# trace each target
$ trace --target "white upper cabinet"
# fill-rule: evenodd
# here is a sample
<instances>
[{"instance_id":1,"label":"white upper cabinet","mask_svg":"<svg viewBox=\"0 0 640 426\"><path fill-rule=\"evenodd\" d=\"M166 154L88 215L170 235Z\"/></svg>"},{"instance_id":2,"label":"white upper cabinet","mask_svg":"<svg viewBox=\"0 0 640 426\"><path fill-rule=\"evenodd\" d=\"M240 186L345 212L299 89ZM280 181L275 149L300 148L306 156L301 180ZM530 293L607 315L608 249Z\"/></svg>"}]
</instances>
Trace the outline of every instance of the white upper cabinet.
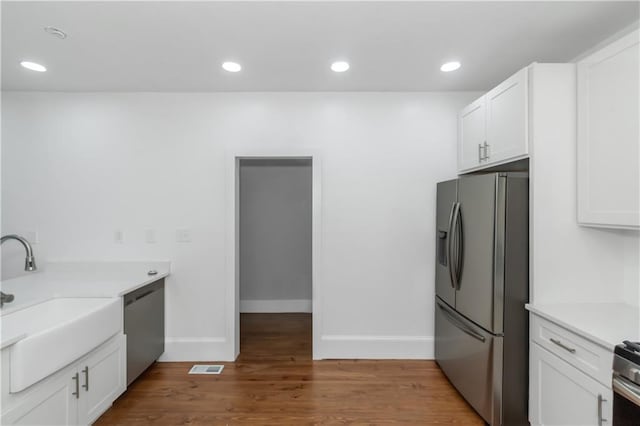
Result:
<instances>
[{"instance_id":1,"label":"white upper cabinet","mask_svg":"<svg viewBox=\"0 0 640 426\"><path fill-rule=\"evenodd\" d=\"M493 163L500 162L524 155L528 153L528 142L527 119L528 105L527 96L528 92L527 85L528 71L526 67L508 79L486 94L487 116L487 144L484 157L487 163Z\"/></svg>"},{"instance_id":2,"label":"white upper cabinet","mask_svg":"<svg viewBox=\"0 0 640 426\"><path fill-rule=\"evenodd\" d=\"M458 163L460 169L468 169L477 166L482 160L483 151L486 140L486 109L485 98L484 96L471 104L461 111L459 119L459 135L460 143L458 151Z\"/></svg>"},{"instance_id":3,"label":"white upper cabinet","mask_svg":"<svg viewBox=\"0 0 640 426\"><path fill-rule=\"evenodd\" d=\"M482 97L463 109L459 115L458 168L460 172L467 172L526 157L528 153L528 68L524 68L490 91Z\"/></svg>"},{"instance_id":4,"label":"white upper cabinet","mask_svg":"<svg viewBox=\"0 0 640 426\"><path fill-rule=\"evenodd\" d=\"M639 33L637 30L584 59L577 64L578 136L577 164L578 168L578 222L583 225L635 229L640 229L640 183L639 80L640 76L639 57Z\"/></svg>"}]
</instances>

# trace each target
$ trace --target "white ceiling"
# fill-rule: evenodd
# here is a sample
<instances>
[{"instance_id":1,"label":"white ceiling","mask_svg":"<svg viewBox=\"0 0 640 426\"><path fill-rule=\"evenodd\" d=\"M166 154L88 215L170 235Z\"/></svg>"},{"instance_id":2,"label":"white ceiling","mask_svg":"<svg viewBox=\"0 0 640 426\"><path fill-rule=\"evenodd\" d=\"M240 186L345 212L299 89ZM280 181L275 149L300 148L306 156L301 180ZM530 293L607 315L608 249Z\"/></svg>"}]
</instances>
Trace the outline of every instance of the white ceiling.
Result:
<instances>
[{"instance_id":1,"label":"white ceiling","mask_svg":"<svg viewBox=\"0 0 640 426\"><path fill-rule=\"evenodd\" d=\"M383 91L486 90L530 62L560 62L569 60L639 18L638 2L308 2L13 2L2 1L2 90L131 91ZM348 72L339 75L328 70L330 63L338 58L348 60L352 66ZM19 67L20 60L30 60L47 65L48 72L39 74ZM233 75L220 69L223 60L236 60L244 66L242 72ZM438 70L443 61L460 59L463 68L446 75ZM44 26L55 26L69 33L67 40L60 40L44 32Z\"/></svg>"}]
</instances>

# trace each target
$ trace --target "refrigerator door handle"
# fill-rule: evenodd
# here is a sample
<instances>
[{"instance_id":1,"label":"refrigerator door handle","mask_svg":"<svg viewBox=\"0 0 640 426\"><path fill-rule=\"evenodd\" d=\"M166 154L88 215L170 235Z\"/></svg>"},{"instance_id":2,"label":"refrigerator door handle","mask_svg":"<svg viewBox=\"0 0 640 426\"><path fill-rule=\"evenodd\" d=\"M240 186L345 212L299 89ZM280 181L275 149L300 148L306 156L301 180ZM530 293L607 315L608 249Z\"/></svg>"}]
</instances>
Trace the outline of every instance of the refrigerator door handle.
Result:
<instances>
[{"instance_id":1,"label":"refrigerator door handle","mask_svg":"<svg viewBox=\"0 0 640 426\"><path fill-rule=\"evenodd\" d=\"M447 267L449 274L451 287L455 289L455 278L454 274L452 246L453 235L453 231L452 227L457 203L453 203L451 209L449 217L448 229L447 234L446 250L447 256Z\"/></svg>"},{"instance_id":2,"label":"refrigerator door handle","mask_svg":"<svg viewBox=\"0 0 640 426\"><path fill-rule=\"evenodd\" d=\"M461 204L457 202L457 207L456 214L454 218L453 226L455 230L456 251L455 256L455 273L456 287L459 291L460 287L460 281L462 269L463 245L463 235L461 223L462 222L461 215Z\"/></svg>"},{"instance_id":3,"label":"refrigerator door handle","mask_svg":"<svg viewBox=\"0 0 640 426\"><path fill-rule=\"evenodd\" d=\"M482 342L485 342L485 337L470 328L454 317L452 313L439 302L436 302L438 306L453 325L463 332L476 339Z\"/></svg>"},{"instance_id":4,"label":"refrigerator door handle","mask_svg":"<svg viewBox=\"0 0 640 426\"><path fill-rule=\"evenodd\" d=\"M459 277L460 267L459 263L460 259L459 253L460 243L460 236L458 227L460 215L460 203L457 202L453 204L450 220L449 237L448 255L450 262L450 275L453 289L459 289ZM454 241L455 243L455 253L454 250Z\"/></svg>"}]
</instances>

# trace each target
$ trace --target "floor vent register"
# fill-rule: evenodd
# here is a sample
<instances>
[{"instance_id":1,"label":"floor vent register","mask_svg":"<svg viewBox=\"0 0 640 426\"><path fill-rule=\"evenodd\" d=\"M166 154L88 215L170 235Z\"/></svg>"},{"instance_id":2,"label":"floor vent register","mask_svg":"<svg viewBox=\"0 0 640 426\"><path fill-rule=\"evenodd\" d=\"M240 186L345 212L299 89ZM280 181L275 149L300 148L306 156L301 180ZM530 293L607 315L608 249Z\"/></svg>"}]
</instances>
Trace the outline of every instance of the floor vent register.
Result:
<instances>
[{"instance_id":1,"label":"floor vent register","mask_svg":"<svg viewBox=\"0 0 640 426\"><path fill-rule=\"evenodd\" d=\"M188 374L213 374L217 375L222 373L224 366L222 365L194 365L191 369Z\"/></svg>"}]
</instances>

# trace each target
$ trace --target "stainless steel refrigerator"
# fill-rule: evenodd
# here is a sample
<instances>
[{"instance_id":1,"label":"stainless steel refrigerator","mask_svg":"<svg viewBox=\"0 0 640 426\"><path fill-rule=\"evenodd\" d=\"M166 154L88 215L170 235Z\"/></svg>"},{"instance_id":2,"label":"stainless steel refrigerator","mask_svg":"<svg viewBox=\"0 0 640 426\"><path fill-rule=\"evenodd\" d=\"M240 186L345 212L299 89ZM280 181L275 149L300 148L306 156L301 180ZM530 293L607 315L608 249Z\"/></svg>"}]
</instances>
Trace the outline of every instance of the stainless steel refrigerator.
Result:
<instances>
[{"instance_id":1,"label":"stainless steel refrigerator","mask_svg":"<svg viewBox=\"0 0 640 426\"><path fill-rule=\"evenodd\" d=\"M436 278L435 321L435 359L450 381L474 409L491 425L514 425L527 424L528 388L528 317L524 306L528 299L528 180L527 173L492 173L463 176L458 179L439 183L437 189Z\"/></svg>"}]
</instances>

